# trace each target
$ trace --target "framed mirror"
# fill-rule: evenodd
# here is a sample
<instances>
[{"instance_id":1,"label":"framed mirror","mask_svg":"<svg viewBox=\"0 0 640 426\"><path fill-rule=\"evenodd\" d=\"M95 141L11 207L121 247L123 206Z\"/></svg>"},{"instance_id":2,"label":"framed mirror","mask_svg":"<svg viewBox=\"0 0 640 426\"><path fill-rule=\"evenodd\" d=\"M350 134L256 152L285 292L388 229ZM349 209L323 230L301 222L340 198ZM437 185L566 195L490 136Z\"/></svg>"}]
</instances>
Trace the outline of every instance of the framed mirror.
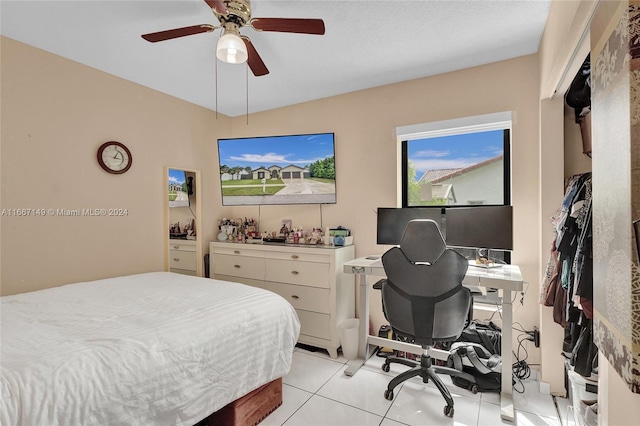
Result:
<instances>
[{"instance_id":1,"label":"framed mirror","mask_svg":"<svg viewBox=\"0 0 640 426\"><path fill-rule=\"evenodd\" d=\"M178 273L190 275L203 276L202 238L198 237L201 229L200 172L196 170L173 167L166 167L164 183L165 193L165 239L166 243L165 270Z\"/></svg>"}]
</instances>

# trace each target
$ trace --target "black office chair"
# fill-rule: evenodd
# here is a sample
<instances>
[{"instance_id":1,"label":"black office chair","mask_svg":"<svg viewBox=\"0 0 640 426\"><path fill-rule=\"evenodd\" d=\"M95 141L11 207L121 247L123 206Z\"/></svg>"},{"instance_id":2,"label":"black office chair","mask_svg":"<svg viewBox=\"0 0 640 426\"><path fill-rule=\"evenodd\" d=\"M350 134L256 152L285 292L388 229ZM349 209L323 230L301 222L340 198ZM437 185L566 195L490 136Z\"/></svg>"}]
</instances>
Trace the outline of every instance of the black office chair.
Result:
<instances>
[{"instance_id":1,"label":"black office chair","mask_svg":"<svg viewBox=\"0 0 640 426\"><path fill-rule=\"evenodd\" d=\"M433 220L419 219L409 221L399 246L392 248L381 257L387 278L378 282L376 286L382 290L383 312L390 325L397 335L423 347L423 352L419 363L404 358L388 357L381 368L387 373L390 369L389 363L400 363L413 368L398 375L390 381L384 395L387 400L392 400L394 387L414 376L421 376L425 384L432 380L446 401L444 412L446 416L452 417L454 413L454 403L449 391L436 373L441 373L473 380L470 374L451 368L432 365L428 351L434 342L455 341L461 334L467 320L471 300L470 291L461 284L468 267L468 260L455 251L448 249L437 225Z\"/></svg>"}]
</instances>

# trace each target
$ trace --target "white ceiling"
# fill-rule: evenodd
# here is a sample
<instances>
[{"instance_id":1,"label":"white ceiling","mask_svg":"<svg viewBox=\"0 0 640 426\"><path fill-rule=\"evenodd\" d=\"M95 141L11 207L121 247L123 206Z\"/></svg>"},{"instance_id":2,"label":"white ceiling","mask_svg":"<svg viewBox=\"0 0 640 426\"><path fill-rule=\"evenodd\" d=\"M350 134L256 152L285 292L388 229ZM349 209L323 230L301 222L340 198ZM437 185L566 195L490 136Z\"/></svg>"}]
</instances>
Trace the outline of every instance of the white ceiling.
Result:
<instances>
[{"instance_id":1,"label":"white ceiling","mask_svg":"<svg viewBox=\"0 0 640 426\"><path fill-rule=\"evenodd\" d=\"M232 116L262 111L382 85L438 74L534 53L538 50L551 0L463 0L385 0L253 0L253 17L322 18L327 31L324 36L263 32L244 27L241 32L250 38L271 73L260 78L248 73L248 105L246 66L217 63L217 111ZM150 44L141 38L141 34L199 24L219 24L204 0L117 0L103 1L89 0L61 1L1 0L0 5L0 34L213 110L216 109L216 72L215 47L221 30Z\"/></svg>"}]
</instances>

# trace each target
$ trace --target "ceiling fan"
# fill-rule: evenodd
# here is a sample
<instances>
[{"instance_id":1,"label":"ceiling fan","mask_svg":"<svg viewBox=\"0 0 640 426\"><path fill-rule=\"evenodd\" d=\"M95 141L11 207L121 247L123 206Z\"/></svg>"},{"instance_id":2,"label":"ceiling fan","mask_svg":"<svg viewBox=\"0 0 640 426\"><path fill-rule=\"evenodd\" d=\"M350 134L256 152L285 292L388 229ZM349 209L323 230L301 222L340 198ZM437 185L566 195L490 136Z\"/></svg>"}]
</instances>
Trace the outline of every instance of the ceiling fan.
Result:
<instances>
[{"instance_id":1,"label":"ceiling fan","mask_svg":"<svg viewBox=\"0 0 640 426\"><path fill-rule=\"evenodd\" d=\"M218 42L216 55L220 60L230 63L242 63L247 61L250 69L255 76L267 75L269 71L248 37L240 34L240 28L247 26L259 31L296 33L321 35L325 33L324 23L322 19L272 18L252 18L250 0L203 0L210 8L220 23L220 26L205 24L190 26L141 35L142 38L150 42L157 42L207 32L212 32L220 27L224 30Z\"/></svg>"}]
</instances>

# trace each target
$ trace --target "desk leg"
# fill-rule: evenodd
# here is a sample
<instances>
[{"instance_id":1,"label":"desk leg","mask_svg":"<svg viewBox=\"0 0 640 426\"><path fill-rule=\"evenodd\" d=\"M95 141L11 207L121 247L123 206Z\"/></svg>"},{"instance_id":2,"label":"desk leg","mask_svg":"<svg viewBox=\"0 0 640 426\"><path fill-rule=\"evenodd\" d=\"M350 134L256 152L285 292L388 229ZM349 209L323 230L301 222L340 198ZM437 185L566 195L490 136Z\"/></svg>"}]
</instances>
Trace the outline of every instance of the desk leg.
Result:
<instances>
[{"instance_id":1,"label":"desk leg","mask_svg":"<svg viewBox=\"0 0 640 426\"><path fill-rule=\"evenodd\" d=\"M359 358L354 360L349 361L348 366L345 370L345 375L350 376L354 375L366 361L371 354L368 350L369 320L369 293L367 275L358 273L357 278L359 286L359 294L360 298L359 303L359 337L358 354Z\"/></svg>"},{"instance_id":2,"label":"desk leg","mask_svg":"<svg viewBox=\"0 0 640 426\"><path fill-rule=\"evenodd\" d=\"M502 366L501 389L501 419L513 422L515 418L515 410L513 401L512 374L512 330L513 322L512 299L512 292L507 290L503 290L502 317L502 327L501 346Z\"/></svg>"}]
</instances>

